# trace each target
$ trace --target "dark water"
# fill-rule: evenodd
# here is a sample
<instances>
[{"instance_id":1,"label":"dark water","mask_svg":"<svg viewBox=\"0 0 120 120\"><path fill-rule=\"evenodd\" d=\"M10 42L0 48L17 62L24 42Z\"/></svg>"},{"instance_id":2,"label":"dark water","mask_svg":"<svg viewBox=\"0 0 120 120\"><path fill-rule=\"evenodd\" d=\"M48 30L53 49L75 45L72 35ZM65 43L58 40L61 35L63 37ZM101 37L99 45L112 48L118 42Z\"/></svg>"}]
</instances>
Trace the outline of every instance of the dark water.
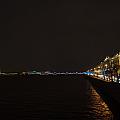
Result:
<instances>
[{"instance_id":1,"label":"dark water","mask_svg":"<svg viewBox=\"0 0 120 120\"><path fill-rule=\"evenodd\" d=\"M58 120L56 119L62 120L66 119L67 120L111 120L112 118L112 114L108 107L98 94L96 92L91 85L88 80L84 79L83 78L79 76L72 75L70 76L37 76L15 77L1 77L0 80L0 119L3 120L5 119L10 120L42 120L46 119L51 120Z\"/></svg>"}]
</instances>

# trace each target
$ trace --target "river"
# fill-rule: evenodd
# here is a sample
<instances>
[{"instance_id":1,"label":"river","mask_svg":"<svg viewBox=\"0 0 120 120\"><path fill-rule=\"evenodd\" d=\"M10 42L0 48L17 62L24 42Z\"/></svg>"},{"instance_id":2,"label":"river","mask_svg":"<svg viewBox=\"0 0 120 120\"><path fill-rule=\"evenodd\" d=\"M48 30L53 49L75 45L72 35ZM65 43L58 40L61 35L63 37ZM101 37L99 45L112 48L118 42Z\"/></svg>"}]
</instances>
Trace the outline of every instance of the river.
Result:
<instances>
[{"instance_id":1,"label":"river","mask_svg":"<svg viewBox=\"0 0 120 120\"><path fill-rule=\"evenodd\" d=\"M113 115L106 103L105 103L89 82L88 80L78 75L70 75L64 76L66 75L60 76L26 76L18 77L20 76L14 77L1 77L0 82L0 112L2 119L3 120L5 119L10 120L42 120L46 119L51 120L61 120L65 119L70 120L112 120Z\"/></svg>"}]
</instances>

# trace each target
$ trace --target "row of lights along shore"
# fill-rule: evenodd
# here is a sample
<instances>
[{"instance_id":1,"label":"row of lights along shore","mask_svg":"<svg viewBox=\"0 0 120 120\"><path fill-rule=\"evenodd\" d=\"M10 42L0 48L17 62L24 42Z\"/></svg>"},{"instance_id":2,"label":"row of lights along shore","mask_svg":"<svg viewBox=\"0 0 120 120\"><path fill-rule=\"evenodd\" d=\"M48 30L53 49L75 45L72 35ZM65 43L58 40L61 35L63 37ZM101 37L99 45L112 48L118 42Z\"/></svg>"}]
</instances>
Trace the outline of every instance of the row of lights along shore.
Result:
<instances>
[{"instance_id":1,"label":"row of lights along shore","mask_svg":"<svg viewBox=\"0 0 120 120\"><path fill-rule=\"evenodd\" d=\"M115 55L112 57L106 57L100 64L93 68L87 71L86 74L91 75L91 76L99 78L108 82L115 82L120 83L120 51L119 53Z\"/></svg>"}]
</instances>

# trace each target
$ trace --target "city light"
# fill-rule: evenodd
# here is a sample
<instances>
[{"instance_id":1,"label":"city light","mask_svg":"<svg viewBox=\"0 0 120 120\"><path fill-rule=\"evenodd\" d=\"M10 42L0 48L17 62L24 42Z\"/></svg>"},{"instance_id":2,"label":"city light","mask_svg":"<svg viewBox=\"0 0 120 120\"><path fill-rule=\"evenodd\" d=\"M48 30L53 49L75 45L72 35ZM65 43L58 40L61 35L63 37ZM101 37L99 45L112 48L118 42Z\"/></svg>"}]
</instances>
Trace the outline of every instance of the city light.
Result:
<instances>
[{"instance_id":1,"label":"city light","mask_svg":"<svg viewBox=\"0 0 120 120\"><path fill-rule=\"evenodd\" d=\"M93 74L89 74L87 75L92 75L93 77L97 77L108 82L115 82L120 83L120 51L119 53L110 58L111 57L107 57L101 62L100 63L100 64L93 68L87 71L94 73Z\"/></svg>"}]
</instances>

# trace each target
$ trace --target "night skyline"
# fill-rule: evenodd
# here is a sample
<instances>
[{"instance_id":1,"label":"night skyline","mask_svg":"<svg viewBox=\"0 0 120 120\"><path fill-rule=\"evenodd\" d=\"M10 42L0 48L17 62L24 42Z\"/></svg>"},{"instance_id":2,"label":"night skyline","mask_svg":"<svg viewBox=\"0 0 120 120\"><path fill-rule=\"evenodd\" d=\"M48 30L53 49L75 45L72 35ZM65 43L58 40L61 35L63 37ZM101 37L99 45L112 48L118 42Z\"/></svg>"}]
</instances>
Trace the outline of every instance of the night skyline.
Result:
<instances>
[{"instance_id":1,"label":"night skyline","mask_svg":"<svg viewBox=\"0 0 120 120\"><path fill-rule=\"evenodd\" d=\"M70 0L58 1L53 0L49 1L45 0L42 0L38 2L34 2L30 0L26 2L22 0L20 1L15 0L7 2L2 0L1 8L1 27L0 29L1 33L0 40L1 38L0 49L0 53L1 57L0 64L0 68L4 70L9 71L15 70L17 71L33 69L42 70L70 71L86 70L97 64L107 56L111 56L117 53L120 49L119 45L120 41L119 29L120 25L120 16L119 12L120 12L119 4L110 2L108 3L100 2L102 3L97 3L94 1L89 1L91 2L86 1L83 3L78 0Z\"/></svg>"}]
</instances>

